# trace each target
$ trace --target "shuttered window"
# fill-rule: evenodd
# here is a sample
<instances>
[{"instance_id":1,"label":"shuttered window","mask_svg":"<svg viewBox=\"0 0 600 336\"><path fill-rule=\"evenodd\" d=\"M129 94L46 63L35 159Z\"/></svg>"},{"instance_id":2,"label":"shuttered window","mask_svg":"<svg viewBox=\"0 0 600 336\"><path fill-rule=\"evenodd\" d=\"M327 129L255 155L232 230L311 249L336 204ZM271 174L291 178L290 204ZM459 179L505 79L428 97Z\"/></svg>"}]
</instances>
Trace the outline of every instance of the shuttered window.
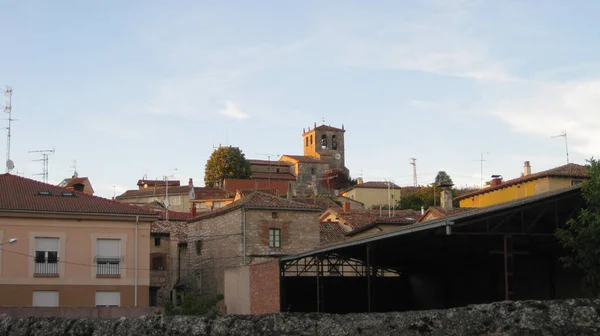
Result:
<instances>
[{"instance_id":1,"label":"shuttered window","mask_svg":"<svg viewBox=\"0 0 600 336\"><path fill-rule=\"evenodd\" d=\"M59 307L59 291L33 291L33 299L32 306L37 307Z\"/></svg>"},{"instance_id":2,"label":"shuttered window","mask_svg":"<svg viewBox=\"0 0 600 336\"><path fill-rule=\"evenodd\" d=\"M120 246L121 242L119 239L97 239L97 254L96 258L97 270L97 275L106 276L120 276L121 248Z\"/></svg>"},{"instance_id":3,"label":"shuttered window","mask_svg":"<svg viewBox=\"0 0 600 336\"><path fill-rule=\"evenodd\" d=\"M120 292L115 292L100 291L96 292L95 302L97 307L119 307L120 305Z\"/></svg>"},{"instance_id":4,"label":"shuttered window","mask_svg":"<svg viewBox=\"0 0 600 336\"><path fill-rule=\"evenodd\" d=\"M34 274L47 274L51 275L58 274L58 260L59 242L59 238L35 237L35 263Z\"/></svg>"}]
</instances>

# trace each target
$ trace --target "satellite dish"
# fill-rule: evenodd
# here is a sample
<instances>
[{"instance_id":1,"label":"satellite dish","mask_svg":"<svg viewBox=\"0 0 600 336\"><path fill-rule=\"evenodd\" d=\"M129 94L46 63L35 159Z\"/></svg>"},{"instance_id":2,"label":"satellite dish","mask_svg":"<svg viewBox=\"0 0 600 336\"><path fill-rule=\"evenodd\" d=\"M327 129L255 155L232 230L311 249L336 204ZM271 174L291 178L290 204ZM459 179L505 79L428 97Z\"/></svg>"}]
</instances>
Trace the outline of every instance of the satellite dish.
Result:
<instances>
[{"instance_id":1,"label":"satellite dish","mask_svg":"<svg viewBox=\"0 0 600 336\"><path fill-rule=\"evenodd\" d=\"M8 161L7 159L6 166L9 171L13 170L15 166L13 161L9 159Z\"/></svg>"}]
</instances>

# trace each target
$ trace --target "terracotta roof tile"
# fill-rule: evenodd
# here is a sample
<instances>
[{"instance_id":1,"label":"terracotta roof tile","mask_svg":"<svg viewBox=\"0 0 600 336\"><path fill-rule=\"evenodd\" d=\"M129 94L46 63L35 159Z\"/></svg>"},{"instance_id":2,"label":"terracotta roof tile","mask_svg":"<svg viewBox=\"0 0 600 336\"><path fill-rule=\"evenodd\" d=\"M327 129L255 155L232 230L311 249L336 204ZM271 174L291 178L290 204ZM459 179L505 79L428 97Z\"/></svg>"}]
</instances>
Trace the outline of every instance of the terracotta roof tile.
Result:
<instances>
[{"instance_id":1,"label":"terracotta roof tile","mask_svg":"<svg viewBox=\"0 0 600 336\"><path fill-rule=\"evenodd\" d=\"M281 161L258 160L251 159L252 160L248 160L251 165L257 165L276 166L289 168L290 164L289 162Z\"/></svg>"},{"instance_id":2,"label":"terracotta roof tile","mask_svg":"<svg viewBox=\"0 0 600 336\"><path fill-rule=\"evenodd\" d=\"M277 189L240 189L236 192L239 193L241 197L245 197L257 191L260 192L276 196L279 196L279 193Z\"/></svg>"},{"instance_id":3,"label":"terracotta roof tile","mask_svg":"<svg viewBox=\"0 0 600 336\"><path fill-rule=\"evenodd\" d=\"M165 196L165 187L162 188L154 188L142 190L128 190L124 193L116 197L116 199L123 199L139 197ZM227 192L223 190L217 188L201 187L193 187L196 195L196 199L215 198L222 198L227 196ZM190 186L177 186L173 187L168 187L168 191L169 195L185 195L189 194L190 190ZM205 196L202 196L202 192L206 194Z\"/></svg>"},{"instance_id":4,"label":"terracotta roof tile","mask_svg":"<svg viewBox=\"0 0 600 336\"><path fill-rule=\"evenodd\" d=\"M15 211L56 212L98 214L113 214L134 215L155 216L155 213L150 210L99 197L76 191L9 174L1 174L0 179L0 210ZM49 192L49 195L40 194L40 192ZM68 192L71 196L63 195L63 192Z\"/></svg>"},{"instance_id":5,"label":"terracotta roof tile","mask_svg":"<svg viewBox=\"0 0 600 336\"><path fill-rule=\"evenodd\" d=\"M169 210L168 212L170 221L186 221L192 218L192 217L191 213L187 212L181 212L173 211ZM166 214L164 210L160 210L156 209L153 211L159 216L158 220L165 220L166 218Z\"/></svg>"},{"instance_id":6,"label":"terracotta roof tile","mask_svg":"<svg viewBox=\"0 0 600 336\"><path fill-rule=\"evenodd\" d=\"M151 233L168 233L176 238L180 242L187 242L188 233L188 229L186 221L173 221L157 221L151 224Z\"/></svg>"},{"instance_id":7,"label":"terracotta roof tile","mask_svg":"<svg viewBox=\"0 0 600 336\"><path fill-rule=\"evenodd\" d=\"M346 232L338 223L322 222L320 225L320 245L323 246L338 243L345 240L350 239L346 236Z\"/></svg>"},{"instance_id":8,"label":"terracotta roof tile","mask_svg":"<svg viewBox=\"0 0 600 336\"><path fill-rule=\"evenodd\" d=\"M296 178L293 174L289 173L278 173L258 172L253 172L251 178L254 179L264 179L279 180L283 180L294 181L297 179Z\"/></svg>"},{"instance_id":9,"label":"terracotta roof tile","mask_svg":"<svg viewBox=\"0 0 600 336\"><path fill-rule=\"evenodd\" d=\"M469 193L458 196L453 199L459 200L486 193L522 183L538 179L551 177L579 178L584 179L588 177L586 166L572 163L547 170L513 179L504 181L499 185L485 188Z\"/></svg>"},{"instance_id":10,"label":"terracotta roof tile","mask_svg":"<svg viewBox=\"0 0 600 336\"><path fill-rule=\"evenodd\" d=\"M288 158L298 162L305 163L315 163L326 164L328 163L317 158L307 156L295 155L283 155L280 159L280 161L285 161L285 158Z\"/></svg>"},{"instance_id":11,"label":"terracotta roof tile","mask_svg":"<svg viewBox=\"0 0 600 336\"><path fill-rule=\"evenodd\" d=\"M317 208L301 203L257 191L255 191L249 195L216 210L203 213L188 221L193 222L208 218L214 217L231 211L243 208L262 209L289 209L303 211L308 211L321 212L321 210Z\"/></svg>"},{"instance_id":12,"label":"terracotta roof tile","mask_svg":"<svg viewBox=\"0 0 600 336\"><path fill-rule=\"evenodd\" d=\"M293 201L302 203L313 206L319 208L324 211L328 209L336 209L341 210L342 208L334 201L328 197L307 197L305 198L292 198Z\"/></svg>"},{"instance_id":13,"label":"terracotta roof tile","mask_svg":"<svg viewBox=\"0 0 600 336\"><path fill-rule=\"evenodd\" d=\"M341 128L338 128L323 124L312 129L310 129L302 135L307 134L314 131L314 130L329 131L341 132L345 132L345 130Z\"/></svg>"},{"instance_id":14,"label":"terracotta roof tile","mask_svg":"<svg viewBox=\"0 0 600 336\"><path fill-rule=\"evenodd\" d=\"M388 182L382 181L370 181L355 185L348 189L357 188L378 188L387 189L388 187ZM397 185L391 182L390 187L391 188L398 189L402 188Z\"/></svg>"}]
</instances>

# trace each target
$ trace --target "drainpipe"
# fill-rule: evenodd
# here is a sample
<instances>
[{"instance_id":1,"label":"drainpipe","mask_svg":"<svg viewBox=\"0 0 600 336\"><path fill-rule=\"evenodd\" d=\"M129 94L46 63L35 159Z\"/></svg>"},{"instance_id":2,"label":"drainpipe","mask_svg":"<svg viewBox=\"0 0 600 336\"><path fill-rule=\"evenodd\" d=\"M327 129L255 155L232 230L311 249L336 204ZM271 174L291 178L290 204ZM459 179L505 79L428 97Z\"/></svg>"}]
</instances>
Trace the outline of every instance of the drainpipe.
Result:
<instances>
[{"instance_id":1,"label":"drainpipe","mask_svg":"<svg viewBox=\"0 0 600 336\"><path fill-rule=\"evenodd\" d=\"M137 309L138 305L138 231L139 215L137 215L136 218L135 228L134 247L135 250L134 255L134 305Z\"/></svg>"},{"instance_id":2,"label":"drainpipe","mask_svg":"<svg viewBox=\"0 0 600 336\"><path fill-rule=\"evenodd\" d=\"M242 208L242 220L243 240L243 264L245 267L246 263L246 215L245 208Z\"/></svg>"}]
</instances>

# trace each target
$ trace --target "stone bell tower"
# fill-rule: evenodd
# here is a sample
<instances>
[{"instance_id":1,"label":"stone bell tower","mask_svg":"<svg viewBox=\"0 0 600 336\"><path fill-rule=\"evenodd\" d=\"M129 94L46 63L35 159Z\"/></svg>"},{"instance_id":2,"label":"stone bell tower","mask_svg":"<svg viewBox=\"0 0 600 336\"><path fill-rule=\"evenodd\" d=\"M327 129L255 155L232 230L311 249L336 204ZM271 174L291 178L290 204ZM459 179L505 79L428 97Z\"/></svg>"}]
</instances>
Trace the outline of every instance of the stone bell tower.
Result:
<instances>
[{"instance_id":1,"label":"stone bell tower","mask_svg":"<svg viewBox=\"0 0 600 336\"><path fill-rule=\"evenodd\" d=\"M348 171L345 166L344 135L345 132L343 124L342 129L326 125L316 126L316 122L314 127L307 130L303 130L303 138L304 156L317 158L329 163L330 169L341 169L348 173Z\"/></svg>"}]
</instances>

